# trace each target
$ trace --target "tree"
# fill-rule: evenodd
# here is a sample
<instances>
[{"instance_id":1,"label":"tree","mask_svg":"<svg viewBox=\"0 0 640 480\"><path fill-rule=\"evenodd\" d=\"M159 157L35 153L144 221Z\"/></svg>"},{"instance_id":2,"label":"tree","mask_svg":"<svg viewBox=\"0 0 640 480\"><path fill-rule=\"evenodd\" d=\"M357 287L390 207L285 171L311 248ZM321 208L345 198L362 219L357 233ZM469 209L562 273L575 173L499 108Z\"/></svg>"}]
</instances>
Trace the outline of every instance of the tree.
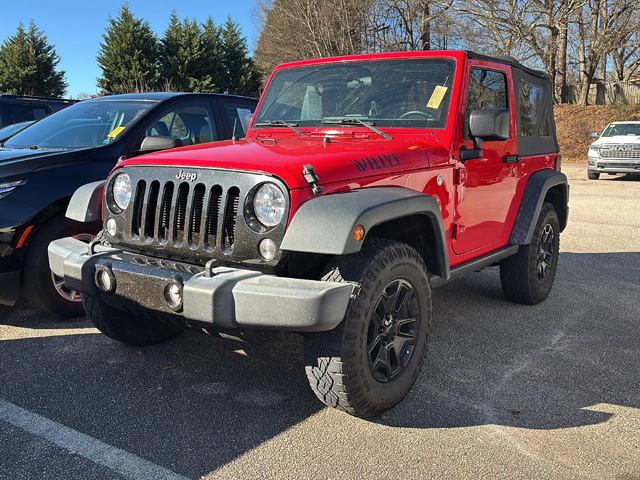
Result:
<instances>
[{"instance_id":1,"label":"tree","mask_svg":"<svg viewBox=\"0 0 640 480\"><path fill-rule=\"evenodd\" d=\"M222 47L223 45L222 65L226 75L225 88L226 93L251 96L256 96L259 92L261 84L261 77L253 59L248 56L248 51L246 38L242 36L242 32L237 23L232 21L228 16L226 23L221 27Z\"/></svg>"},{"instance_id":2,"label":"tree","mask_svg":"<svg viewBox=\"0 0 640 480\"><path fill-rule=\"evenodd\" d=\"M202 29L195 20L190 21L187 17L181 24L174 10L170 18L170 22L160 43L159 58L161 77L166 81L170 81L176 90L181 91L204 92L210 92L213 87L212 78L206 72L204 42Z\"/></svg>"},{"instance_id":3,"label":"tree","mask_svg":"<svg viewBox=\"0 0 640 480\"><path fill-rule=\"evenodd\" d=\"M215 23L210 15L202 26L202 41L204 58L203 61L203 74L207 76L211 79L211 91L221 93L226 90L226 80L227 76L223 64L223 52L224 48L221 30Z\"/></svg>"},{"instance_id":4,"label":"tree","mask_svg":"<svg viewBox=\"0 0 640 480\"><path fill-rule=\"evenodd\" d=\"M97 60L102 70L102 77L98 79L98 86L110 94L143 91L155 88L159 81L158 60L158 41L148 22L134 17L127 3L121 8L117 18L109 17L109 25L102 36L104 43L100 43L100 50Z\"/></svg>"},{"instance_id":5,"label":"tree","mask_svg":"<svg viewBox=\"0 0 640 480\"><path fill-rule=\"evenodd\" d=\"M68 85L65 80L65 72L56 70L60 60L53 46L49 44L47 38L42 31L38 29L32 20L27 32L21 22L18 28L16 34L7 38L0 47L0 92L24 95L51 96L63 96Z\"/></svg>"}]
</instances>

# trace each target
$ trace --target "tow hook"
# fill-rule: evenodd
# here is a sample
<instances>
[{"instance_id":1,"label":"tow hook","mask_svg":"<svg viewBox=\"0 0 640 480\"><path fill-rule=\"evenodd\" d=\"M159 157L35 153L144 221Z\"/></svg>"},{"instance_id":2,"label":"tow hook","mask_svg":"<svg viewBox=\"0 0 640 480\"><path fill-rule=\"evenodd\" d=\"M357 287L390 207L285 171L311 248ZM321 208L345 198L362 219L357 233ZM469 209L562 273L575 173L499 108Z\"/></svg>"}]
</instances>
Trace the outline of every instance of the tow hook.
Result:
<instances>
[{"instance_id":1,"label":"tow hook","mask_svg":"<svg viewBox=\"0 0 640 480\"><path fill-rule=\"evenodd\" d=\"M314 167L310 164L305 164L303 170L302 175L312 189L312 193L314 196L322 193L324 188L318 185L319 177L315 171Z\"/></svg>"}]
</instances>

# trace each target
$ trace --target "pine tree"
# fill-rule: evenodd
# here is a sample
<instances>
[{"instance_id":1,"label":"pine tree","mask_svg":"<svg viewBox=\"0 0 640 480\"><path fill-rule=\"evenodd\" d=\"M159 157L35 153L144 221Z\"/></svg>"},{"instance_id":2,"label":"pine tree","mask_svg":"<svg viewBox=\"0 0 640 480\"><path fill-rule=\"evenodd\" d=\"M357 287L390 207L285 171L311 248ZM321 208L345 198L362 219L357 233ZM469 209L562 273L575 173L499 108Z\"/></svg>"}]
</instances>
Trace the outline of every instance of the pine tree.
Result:
<instances>
[{"instance_id":1,"label":"pine tree","mask_svg":"<svg viewBox=\"0 0 640 480\"><path fill-rule=\"evenodd\" d=\"M148 22L134 17L127 3L121 8L117 18L109 17L109 25L102 36L105 43L100 43L100 50L97 60L102 70L102 77L98 79L98 85L107 93L113 94L152 90L158 86L159 75L157 63L158 59L158 41Z\"/></svg>"},{"instance_id":2,"label":"pine tree","mask_svg":"<svg viewBox=\"0 0 640 480\"><path fill-rule=\"evenodd\" d=\"M213 92L224 93L227 89L226 79L227 77L223 64L223 41L220 27L217 26L210 15L202 26L203 32L203 50L204 58L203 65L204 73L211 78Z\"/></svg>"},{"instance_id":3,"label":"pine tree","mask_svg":"<svg viewBox=\"0 0 640 480\"><path fill-rule=\"evenodd\" d=\"M9 93L23 95L52 96L63 96L68 85L65 80L65 71L55 71L60 61L53 46L49 44L47 38L42 31L38 29L32 20L27 32L21 22L18 28L16 34L7 38L0 47L0 93Z\"/></svg>"},{"instance_id":4,"label":"pine tree","mask_svg":"<svg viewBox=\"0 0 640 480\"><path fill-rule=\"evenodd\" d=\"M255 96L258 94L261 83L260 78L260 74L252 58L248 57L248 50L246 38L242 36L242 32L237 23L232 21L229 16L225 24L221 28L221 34L223 42L223 65L226 71L226 92L233 94Z\"/></svg>"},{"instance_id":5,"label":"pine tree","mask_svg":"<svg viewBox=\"0 0 640 480\"><path fill-rule=\"evenodd\" d=\"M178 91L208 92L213 90L212 78L206 73L204 42L203 31L195 20L190 21L187 17L181 24L175 11L171 15L169 24L160 43L160 51L159 55L161 75L166 85L170 83Z\"/></svg>"}]
</instances>

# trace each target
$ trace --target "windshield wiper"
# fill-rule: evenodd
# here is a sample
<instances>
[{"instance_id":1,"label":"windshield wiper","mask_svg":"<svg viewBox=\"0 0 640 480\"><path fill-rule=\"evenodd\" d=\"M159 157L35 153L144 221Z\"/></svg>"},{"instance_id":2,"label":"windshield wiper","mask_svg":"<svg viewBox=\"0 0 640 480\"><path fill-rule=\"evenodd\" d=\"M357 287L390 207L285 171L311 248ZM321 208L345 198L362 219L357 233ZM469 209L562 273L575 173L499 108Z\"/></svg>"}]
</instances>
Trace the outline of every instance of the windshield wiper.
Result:
<instances>
[{"instance_id":1,"label":"windshield wiper","mask_svg":"<svg viewBox=\"0 0 640 480\"><path fill-rule=\"evenodd\" d=\"M306 134L301 131L297 128L297 124L292 124L287 122L283 120L273 120L269 122L256 123L255 126L260 127L273 126L277 127L281 126L290 128L292 130L300 136L306 136Z\"/></svg>"},{"instance_id":2,"label":"windshield wiper","mask_svg":"<svg viewBox=\"0 0 640 480\"><path fill-rule=\"evenodd\" d=\"M364 126L375 133L386 139L393 139L393 137L389 135L375 127L371 124L365 122L357 118L344 118L340 120L322 120L322 124L330 124L351 125L356 124Z\"/></svg>"},{"instance_id":3,"label":"windshield wiper","mask_svg":"<svg viewBox=\"0 0 640 480\"><path fill-rule=\"evenodd\" d=\"M42 148L36 145L33 145L28 148L31 150L42 150Z\"/></svg>"}]
</instances>

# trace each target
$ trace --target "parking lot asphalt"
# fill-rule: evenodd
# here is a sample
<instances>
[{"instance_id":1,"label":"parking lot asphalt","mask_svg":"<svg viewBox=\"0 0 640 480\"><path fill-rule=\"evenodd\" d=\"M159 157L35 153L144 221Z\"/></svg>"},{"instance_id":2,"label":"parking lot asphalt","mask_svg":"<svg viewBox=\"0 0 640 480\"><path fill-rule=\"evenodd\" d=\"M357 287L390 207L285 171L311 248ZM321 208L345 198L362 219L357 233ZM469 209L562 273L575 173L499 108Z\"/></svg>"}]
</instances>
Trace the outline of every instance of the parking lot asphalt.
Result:
<instances>
[{"instance_id":1,"label":"parking lot asphalt","mask_svg":"<svg viewBox=\"0 0 640 480\"><path fill-rule=\"evenodd\" d=\"M0 308L0 479L221 478L311 478L316 479L433 478L640 479L640 177L603 177L598 181L587 181L585 165L564 165L571 184L570 223L561 237L561 255L556 281L550 297L537 307L509 303L502 294L497 268L489 268L434 290L434 331L423 369L408 397L386 415L368 422L322 406L306 384L299 337L257 347L187 332L175 340L159 346L136 348L118 344L96 331L85 318L62 322L22 305Z\"/></svg>"}]
</instances>

